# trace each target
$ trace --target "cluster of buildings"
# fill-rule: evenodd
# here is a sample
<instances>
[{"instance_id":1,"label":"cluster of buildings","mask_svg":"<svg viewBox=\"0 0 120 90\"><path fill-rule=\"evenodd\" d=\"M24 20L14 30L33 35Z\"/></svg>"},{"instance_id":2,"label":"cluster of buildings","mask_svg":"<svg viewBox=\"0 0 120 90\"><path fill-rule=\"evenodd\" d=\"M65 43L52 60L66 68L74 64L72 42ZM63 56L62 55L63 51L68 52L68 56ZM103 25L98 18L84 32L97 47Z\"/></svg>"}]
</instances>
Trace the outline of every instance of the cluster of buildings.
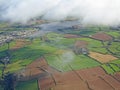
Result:
<instances>
[{"instance_id":1,"label":"cluster of buildings","mask_svg":"<svg viewBox=\"0 0 120 90\"><path fill-rule=\"evenodd\" d=\"M21 38L26 38L32 36L32 34L36 33L38 30L36 29L32 30L26 30L16 31L12 31L8 32L10 31L6 32L1 32L0 35L0 46L4 45L6 42L16 39Z\"/></svg>"}]
</instances>

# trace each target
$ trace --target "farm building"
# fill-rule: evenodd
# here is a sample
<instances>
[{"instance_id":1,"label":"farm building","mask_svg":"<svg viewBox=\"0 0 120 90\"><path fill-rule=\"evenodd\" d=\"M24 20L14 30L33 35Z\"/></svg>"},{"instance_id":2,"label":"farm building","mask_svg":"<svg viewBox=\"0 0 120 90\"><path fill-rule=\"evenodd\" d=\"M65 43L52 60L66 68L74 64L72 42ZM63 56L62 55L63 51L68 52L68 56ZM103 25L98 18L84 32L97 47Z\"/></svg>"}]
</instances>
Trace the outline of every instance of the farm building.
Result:
<instances>
[{"instance_id":1,"label":"farm building","mask_svg":"<svg viewBox=\"0 0 120 90\"><path fill-rule=\"evenodd\" d=\"M77 54L88 54L89 52L87 48L88 43L85 41L79 41L81 40L77 41L76 42L74 46L74 52Z\"/></svg>"}]
</instances>

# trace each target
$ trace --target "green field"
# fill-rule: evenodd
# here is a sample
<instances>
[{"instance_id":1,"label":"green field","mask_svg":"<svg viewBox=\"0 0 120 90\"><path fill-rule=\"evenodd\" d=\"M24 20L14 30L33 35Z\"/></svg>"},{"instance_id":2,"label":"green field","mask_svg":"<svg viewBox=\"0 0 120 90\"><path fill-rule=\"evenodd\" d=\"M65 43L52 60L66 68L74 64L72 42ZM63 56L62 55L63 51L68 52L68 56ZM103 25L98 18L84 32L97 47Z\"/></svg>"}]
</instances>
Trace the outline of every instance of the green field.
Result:
<instances>
[{"instance_id":1,"label":"green field","mask_svg":"<svg viewBox=\"0 0 120 90\"><path fill-rule=\"evenodd\" d=\"M120 36L120 32L118 31L108 31L110 32L105 32L108 34L116 38Z\"/></svg>"},{"instance_id":2,"label":"green field","mask_svg":"<svg viewBox=\"0 0 120 90\"><path fill-rule=\"evenodd\" d=\"M110 49L112 52L119 53L120 53L120 42L112 42L112 46L111 44Z\"/></svg>"},{"instance_id":3,"label":"green field","mask_svg":"<svg viewBox=\"0 0 120 90\"><path fill-rule=\"evenodd\" d=\"M120 70L120 60L114 60L116 61L112 61L106 64L103 64L102 66L107 73L110 74L114 74L115 72L119 72Z\"/></svg>"},{"instance_id":4,"label":"green field","mask_svg":"<svg viewBox=\"0 0 120 90\"><path fill-rule=\"evenodd\" d=\"M16 90L38 90L37 80L30 80L32 81L20 82L18 83L16 87Z\"/></svg>"},{"instance_id":5,"label":"green field","mask_svg":"<svg viewBox=\"0 0 120 90\"><path fill-rule=\"evenodd\" d=\"M103 46L101 42L100 41L89 38L86 37L85 39L85 37L81 38L62 38L64 37L60 34L51 33L49 34L48 35L50 39L51 41L52 39L52 41L48 43L48 44L58 48L61 49L68 49L68 48L72 49L73 48L76 41L78 40L82 40L88 42L88 49L91 51L102 53L106 54L107 53L108 53L106 49L101 46Z\"/></svg>"},{"instance_id":6,"label":"green field","mask_svg":"<svg viewBox=\"0 0 120 90\"><path fill-rule=\"evenodd\" d=\"M106 49L101 46L103 46L101 42L100 41L89 38L80 38L77 40L83 40L88 42L88 48L90 51L97 52L105 54L107 53L107 50Z\"/></svg>"},{"instance_id":7,"label":"green field","mask_svg":"<svg viewBox=\"0 0 120 90\"><path fill-rule=\"evenodd\" d=\"M77 70L87 68L98 66L101 66L99 65L101 64L96 61L85 55L76 55L72 52L71 51L67 51L63 53L58 55L46 55L45 57L49 65L59 70L60 71L70 71L71 69L72 66L72 69Z\"/></svg>"}]
</instances>

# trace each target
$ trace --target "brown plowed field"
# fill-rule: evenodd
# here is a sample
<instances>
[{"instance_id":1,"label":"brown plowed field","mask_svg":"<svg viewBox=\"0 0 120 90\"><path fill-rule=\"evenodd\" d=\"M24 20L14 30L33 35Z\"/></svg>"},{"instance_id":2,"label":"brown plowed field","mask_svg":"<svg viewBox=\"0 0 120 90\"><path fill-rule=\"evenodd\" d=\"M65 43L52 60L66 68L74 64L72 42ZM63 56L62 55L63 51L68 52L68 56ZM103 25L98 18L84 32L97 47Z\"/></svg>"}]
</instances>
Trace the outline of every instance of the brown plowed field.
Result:
<instances>
[{"instance_id":1,"label":"brown plowed field","mask_svg":"<svg viewBox=\"0 0 120 90\"><path fill-rule=\"evenodd\" d=\"M114 73L113 77L120 82L120 72L119 72L115 74Z\"/></svg>"},{"instance_id":2,"label":"brown plowed field","mask_svg":"<svg viewBox=\"0 0 120 90\"><path fill-rule=\"evenodd\" d=\"M102 63L104 63L112 61L117 59L119 59L111 55L106 55L95 52L89 52L89 56L92 58L93 58Z\"/></svg>"},{"instance_id":3,"label":"brown plowed field","mask_svg":"<svg viewBox=\"0 0 120 90\"><path fill-rule=\"evenodd\" d=\"M79 40L77 41L76 41L74 46L77 48L83 48L87 47L88 43L88 42L80 40Z\"/></svg>"},{"instance_id":4,"label":"brown plowed field","mask_svg":"<svg viewBox=\"0 0 120 90\"><path fill-rule=\"evenodd\" d=\"M111 76L109 75L104 75L106 76L102 78L107 82L116 90L120 90L120 82L119 82Z\"/></svg>"},{"instance_id":5,"label":"brown plowed field","mask_svg":"<svg viewBox=\"0 0 120 90\"><path fill-rule=\"evenodd\" d=\"M54 81L50 75L47 76L42 78L38 80L39 88L41 90L48 90L53 87L55 86L55 85Z\"/></svg>"},{"instance_id":6,"label":"brown plowed field","mask_svg":"<svg viewBox=\"0 0 120 90\"><path fill-rule=\"evenodd\" d=\"M109 35L105 33L100 32L102 33L97 33L93 35L92 34L92 38L99 40L106 41L112 40L113 39L112 36Z\"/></svg>"},{"instance_id":7,"label":"brown plowed field","mask_svg":"<svg viewBox=\"0 0 120 90\"><path fill-rule=\"evenodd\" d=\"M40 58L36 60L27 66L27 68L35 68L40 67L48 65L47 64L46 60L42 57L43 58Z\"/></svg>"},{"instance_id":8,"label":"brown plowed field","mask_svg":"<svg viewBox=\"0 0 120 90\"><path fill-rule=\"evenodd\" d=\"M99 67L94 67L96 68L87 69L76 71L81 77L84 81L88 82L89 87L93 90L120 90L120 82L119 82L114 78L111 76L106 74L103 69Z\"/></svg>"},{"instance_id":9,"label":"brown plowed field","mask_svg":"<svg viewBox=\"0 0 120 90\"><path fill-rule=\"evenodd\" d=\"M55 74L54 77L56 82L56 86L52 88L54 89L52 90L89 90L88 86L87 85L84 81L83 82L79 76L77 76L77 74L75 72L71 71L70 72L62 73L60 74L62 75L57 76L59 75L56 76Z\"/></svg>"},{"instance_id":10,"label":"brown plowed field","mask_svg":"<svg viewBox=\"0 0 120 90\"><path fill-rule=\"evenodd\" d=\"M92 90L114 90L111 86L102 79L98 78L99 79L88 81L88 83L89 85Z\"/></svg>"},{"instance_id":11,"label":"brown plowed field","mask_svg":"<svg viewBox=\"0 0 120 90\"><path fill-rule=\"evenodd\" d=\"M84 81L89 80L95 80L100 76L104 76L106 74L103 69L99 67L94 67L96 68L93 68L81 70L76 71L81 77Z\"/></svg>"},{"instance_id":12,"label":"brown plowed field","mask_svg":"<svg viewBox=\"0 0 120 90\"><path fill-rule=\"evenodd\" d=\"M51 77L48 78L44 77L41 79L39 79L39 84L40 90L50 90L48 89L57 90L89 90L87 84L83 81L72 71L71 72L63 73L59 74L61 73L54 73L50 72L52 73L51 76L49 75Z\"/></svg>"},{"instance_id":13,"label":"brown plowed field","mask_svg":"<svg viewBox=\"0 0 120 90\"><path fill-rule=\"evenodd\" d=\"M46 73L47 72L43 71L45 70L40 67L46 66L47 67L48 66L47 63L44 58L40 58L36 60L27 66L24 70L25 71L21 73L23 76L24 77L20 79L24 80L24 78L26 78L30 79L31 77L31 79L35 77L37 77Z\"/></svg>"}]
</instances>

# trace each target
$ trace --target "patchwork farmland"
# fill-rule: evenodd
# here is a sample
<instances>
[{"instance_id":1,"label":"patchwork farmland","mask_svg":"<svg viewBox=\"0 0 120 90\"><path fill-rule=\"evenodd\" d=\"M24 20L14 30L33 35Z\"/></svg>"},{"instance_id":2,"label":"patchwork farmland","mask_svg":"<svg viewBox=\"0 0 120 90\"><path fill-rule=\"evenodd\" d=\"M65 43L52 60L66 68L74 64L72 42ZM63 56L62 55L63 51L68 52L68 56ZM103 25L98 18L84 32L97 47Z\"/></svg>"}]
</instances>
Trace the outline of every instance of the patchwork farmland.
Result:
<instances>
[{"instance_id":1,"label":"patchwork farmland","mask_svg":"<svg viewBox=\"0 0 120 90\"><path fill-rule=\"evenodd\" d=\"M61 33L61 29L54 31L45 33L42 35L35 36L22 38L18 38L5 43L0 46L0 77L10 74L13 74L16 78L15 82L15 86L14 86L16 90L120 90L120 50L119 45L120 47L119 35L120 31L109 30L108 26L101 26L101 30L96 26L92 27L88 26L84 26L80 25L80 27L76 27L72 26L69 28L62 29ZM2 90L3 87L0 86L0 90Z\"/></svg>"}]
</instances>

